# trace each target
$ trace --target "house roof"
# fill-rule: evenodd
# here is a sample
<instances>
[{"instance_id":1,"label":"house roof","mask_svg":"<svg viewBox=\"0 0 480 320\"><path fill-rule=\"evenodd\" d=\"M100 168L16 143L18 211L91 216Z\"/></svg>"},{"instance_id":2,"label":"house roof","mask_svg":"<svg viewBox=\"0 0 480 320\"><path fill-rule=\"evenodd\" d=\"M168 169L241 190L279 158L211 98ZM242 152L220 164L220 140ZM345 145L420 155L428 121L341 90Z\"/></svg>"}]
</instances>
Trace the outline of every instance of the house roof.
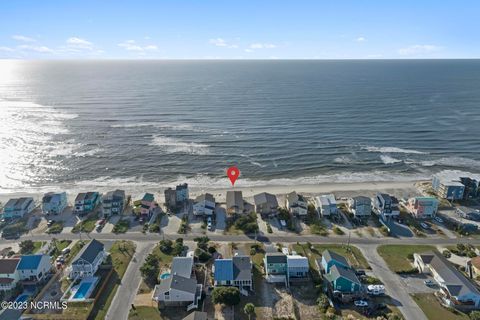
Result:
<instances>
[{"instance_id":1,"label":"house roof","mask_svg":"<svg viewBox=\"0 0 480 320\"><path fill-rule=\"evenodd\" d=\"M215 199L212 194L208 193L204 193L206 194L199 195L195 200L197 202L207 201L215 203Z\"/></svg>"},{"instance_id":2,"label":"house roof","mask_svg":"<svg viewBox=\"0 0 480 320\"><path fill-rule=\"evenodd\" d=\"M265 256L267 264L268 263L287 263L287 257L285 254L278 252L274 252L276 253L267 253Z\"/></svg>"},{"instance_id":3,"label":"house roof","mask_svg":"<svg viewBox=\"0 0 480 320\"><path fill-rule=\"evenodd\" d=\"M77 255L73 263L71 264L75 264L77 261L82 260L86 261L89 263L93 263L96 257L98 256L99 252L103 251L104 249L104 244L100 242L95 239L92 239L89 244L84 246Z\"/></svg>"},{"instance_id":4,"label":"house roof","mask_svg":"<svg viewBox=\"0 0 480 320\"><path fill-rule=\"evenodd\" d=\"M145 193L145 194L142 199L144 201L153 202L154 200L154 195L150 193Z\"/></svg>"},{"instance_id":5,"label":"house roof","mask_svg":"<svg viewBox=\"0 0 480 320\"><path fill-rule=\"evenodd\" d=\"M244 203L243 196L241 191L227 191L226 196L226 204L227 208L237 207L239 208L243 208Z\"/></svg>"},{"instance_id":6,"label":"house roof","mask_svg":"<svg viewBox=\"0 0 480 320\"><path fill-rule=\"evenodd\" d=\"M193 294L197 293L196 292L197 284L196 280L189 278L184 277L177 275L172 274L169 278L162 280L161 281L159 285L158 285L161 292L165 292L170 290L171 289L187 292Z\"/></svg>"},{"instance_id":7,"label":"house roof","mask_svg":"<svg viewBox=\"0 0 480 320\"><path fill-rule=\"evenodd\" d=\"M367 204L371 203L371 199L365 196L354 196L356 197L352 197L352 199L355 203L356 204Z\"/></svg>"},{"instance_id":8,"label":"house roof","mask_svg":"<svg viewBox=\"0 0 480 320\"><path fill-rule=\"evenodd\" d=\"M334 265L330 270L330 278L333 280L337 279L340 277L347 279L352 282L356 283L360 285L361 284L354 272L351 269L337 266L338 265Z\"/></svg>"},{"instance_id":9,"label":"house roof","mask_svg":"<svg viewBox=\"0 0 480 320\"><path fill-rule=\"evenodd\" d=\"M278 207L278 204L277 199L275 195L268 193L264 192L256 195L254 195L254 199L255 205L259 205L267 203L271 206L274 207Z\"/></svg>"},{"instance_id":10,"label":"house roof","mask_svg":"<svg viewBox=\"0 0 480 320\"><path fill-rule=\"evenodd\" d=\"M104 198L125 198L125 191L123 190L118 189L116 190L107 192Z\"/></svg>"},{"instance_id":11,"label":"house roof","mask_svg":"<svg viewBox=\"0 0 480 320\"><path fill-rule=\"evenodd\" d=\"M188 189L188 184L186 183L182 183L184 184L180 184L176 186L176 190L187 189Z\"/></svg>"},{"instance_id":12,"label":"house roof","mask_svg":"<svg viewBox=\"0 0 480 320\"><path fill-rule=\"evenodd\" d=\"M172 261L171 268L171 274L173 274L188 278L191 276L193 265L193 257L174 257Z\"/></svg>"},{"instance_id":13,"label":"house roof","mask_svg":"<svg viewBox=\"0 0 480 320\"><path fill-rule=\"evenodd\" d=\"M98 196L98 192L87 192L85 198L85 200L93 199L97 197Z\"/></svg>"},{"instance_id":14,"label":"house roof","mask_svg":"<svg viewBox=\"0 0 480 320\"><path fill-rule=\"evenodd\" d=\"M219 281L236 280L251 280L252 275L251 270L252 267L250 257L246 256L235 256L230 259L216 259L214 263L215 269L214 276L215 280Z\"/></svg>"},{"instance_id":15,"label":"house roof","mask_svg":"<svg viewBox=\"0 0 480 320\"><path fill-rule=\"evenodd\" d=\"M0 259L0 274L10 274L15 273L18 263L19 265L20 259L18 258L7 258L5 259Z\"/></svg>"},{"instance_id":16,"label":"house roof","mask_svg":"<svg viewBox=\"0 0 480 320\"><path fill-rule=\"evenodd\" d=\"M448 289L451 295L456 296L471 293L478 295L480 295L480 293L476 286L464 276L440 253L436 251L430 251L419 256L423 259L426 258L430 259L429 263L424 260L424 263L429 264L435 271L443 280L447 289Z\"/></svg>"},{"instance_id":17,"label":"house roof","mask_svg":"<svg viewBox=\"0 0 480 320\"><path fill-rule=\"evenodd\" d=\"M333 260L339 262L344 265L347 266L349 266L349 264L346 258L343 256L333 251L329 250L325 250L324 252L323 250L322 256L325 260L328 264L328 262Z\"/></svg>"},{"instance_id":18,"label":"house roof","mask_svg":"<svg viewBox=\"0 0 480 320\"><path fill-rule=\"evenodd\" d=\"M38 255L25 255L21 256L20 261L20 262L17 267L18 270L33 270L37 269L44 255L40 254L36 254Z\"/></svg>"},{"instance_id":19,"label":"house roof","mask_svg":"<svg viewBox=\"0 0 480 320\"><path fill-rule=\"evenodd\" d=\"M85 200L86 196L86 193L81 193L77 194L77 195L75 199L76 203L77 201L81 201Z\"/></svg>"},{"instance_id":20,"label":"house roof","mask_svg":"<svg viewBox=\"0 0 480 320\"><path fill-rule=\"evenodd\" d=\"M12 208L18 209L22 208L25 203L28 202L32 202L33 200L33 198L29 197L20 197L22 198L17 198L9 199L9 201L5 204L5 208L10 207L8 208L14 207Z\"/></svg>"},{"instance_id":21,"label":"house roof","mask_svg":"<svg viewBox=\"0 0 480 320\"><path fill-rule=\"evenodd\" d=\"M206 312L195 311L191 313L184 318L182 319L185 320L207 320L207 312Z\"/></svg>"},{"instance_id":22,"label":"house roof","mask_svg":"<svg viewBox=\"0 0 480 320\"><path fill-rule=\"evenodd\" d=\"M288 267L301 268L309 268L309 264L308 259L309 258L298 255L288 255L287 257Z\"/></svg>"},{"instance_id":23,"label":"house roof","mask_svg":"<svg viewBox=\"0 0 480 320\"><path fill-rule=\"evenodd\" d=\"M234 278L233 266L232 261L231 259L216 259L214 263L214 279L218 281L222 281L233 280Z\"/></svg>"},{"instance_id":24,"label":"house roof","mask_svg":"<svg viewBox=\"0 0 480 320\"><path fill-rule=\"evenodd\" d=\"M378 193L377 196L378 197L384 200L386 204L387 203L392 203L392 198L389 194L383 193Z\"/></svg>"}]
</instances>

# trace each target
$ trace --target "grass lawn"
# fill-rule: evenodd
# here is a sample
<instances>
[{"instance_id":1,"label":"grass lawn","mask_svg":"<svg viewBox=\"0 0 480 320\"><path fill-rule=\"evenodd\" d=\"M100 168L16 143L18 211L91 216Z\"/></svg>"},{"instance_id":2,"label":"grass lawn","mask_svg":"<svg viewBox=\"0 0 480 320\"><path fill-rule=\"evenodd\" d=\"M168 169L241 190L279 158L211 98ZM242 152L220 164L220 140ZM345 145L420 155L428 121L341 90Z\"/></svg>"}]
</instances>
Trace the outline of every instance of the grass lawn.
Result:
<instances>
[{"instance_id":1,"label":"grass lawn","mask_svg":"<svg viewBox=\"0 0 480 320\"><path fill-rule=\"evenodd\" d=\"M66 265L68 265L83 247L89 241L78 241L72 246L71 251L67 259L66 260Z\"/></svg>"},{"instance_id":2,"label":"grass lawn","mask_svg":"<svg viewBox=\"0 0 480 320\"><path fill-rule=\"evenodd\" d=\"M130 221L126 219L120 219L114 227L112 231L112 232L117 234L120 233L126 233L128 230L130 226Z\"/></svg>"},{"instance_id":3,"label":"grass lawn","mask_svg":"<svg viewBox=\"0 0 480 320\"><path fill-rule=\"evenodd\" d=\"M160 244L157 244L154 248L151 253L152 254L156 256L160 262L160 270L163 268L169 268L171 263L174 256L163 253L160 249ZM142 279L142 281L139 288L138 293L144 293L151 292L153 288L151 287Z\"/></svg>"},{"instance_id":4,"label":"grass lawn","mask_svg":"<svg viewBox=\"0 0 480 320\"><path fill-rule=\"evenodd\" d=\"M313 245L313 250L309 248L307 244L295 244L292 248L299 254L306 256L309 258L310 267L315 269L315 260L321 257L321 253L325 250L330 250L339 254L345 257L349 262L352 267L356 268L367 269L371 269L366 259L358 248L354 246L350 245L350 246L335 244L317 244Z\"/></svg>"},{"instance_id":5,"label":"grass lawn","mask_svg":"<svg viewBox=\"0 0 480 320\"><path fill-rule=\"evenodd\" d=\"M104 289L104 290L96 302L89 319L98 319L96 320L104 319L117 290L122 278L135 251L135 245L130 241L122 241L124 240L114 242L110 250L110 254L109 258L113 267L114 271Z\"/></svg>"},{"instance_id":6,"label":"grass lawn","mask_svg":"<svg viewBox=\"0 0 480 320\"><path fill-rule=\"evenodd\" d=\"M38 252L43 246L46 243L42 241L35 241L33 242L34 246L34 247L32 251L33 254Z\"/></svg>"},{"instance_id":7,"label":"grass lawn","mask_svg":"<svg viewBox=\"0 0 480 320\"><path fill-rule=\"evenodd\" d=\"M470 318L467 315L456 310L451 310L446 308L442 306L434 295L429 293L417 293L411 295L415 301L425 314L428 319L433 320L439 319L444 320L466 320Z\"/></svg>"},{"instance_id":8,"label":"grass lawn","mask_svg":"<svg viewBox=\"0 0 480 320\"><path fill-rule=\"evenodd\" d=\"M128 319L131 320L161 320L162 318L159 311L156 307L142 306L138 306L135 310L131 309L129 313Z\"/></svg>"},{"instance_id":9,"label":"grass lawn","mask_svg":"<svg viewBox=\"0 0 480 320\"><path fill-rule=\"evenodd\" d=\"M48 234L58 234L62 232L64 225L63 221L58 221L54 223L46 230L47 235Z\"/></svg>"},{"instance_id":10,"label":"grass lawn","mask_svg":"<svg viewBox=\"0 0 480 320\"><path fill-rule=\"evenodd\" d=\"M78 223L72 228L72 232L74 233L83 232L88 233L92 232L95 227L95 225L98 220L96 216L92 217L90 217Z\"/></svg>"},{"instance_id":11,"label":"grass lawn","mask_svg":"<svg viewBox=\"0 0 480 320\"><path fill-rule=\"evenodd\" d=\"M413 268L412 264L408 258L408 257L414 253L420 253L432 250L436 250L434 246L426 245L382 245L377 248L379 254L385 261L389 267L392 271L397 273L408 272L412 270Z\"/></svg>"},{"instance_id":12,"label":"grass lawn","mask_svg":"<svg viewBox=\"0 0 480 320\"><path fill-rule=\"evenodd\" d=\"M65 248L69 246L72 241L70 240L57 240L55 243L56 248L52 253L52 258L54 259L60 255L61 251Z\"/></svg>"}]
</instances>

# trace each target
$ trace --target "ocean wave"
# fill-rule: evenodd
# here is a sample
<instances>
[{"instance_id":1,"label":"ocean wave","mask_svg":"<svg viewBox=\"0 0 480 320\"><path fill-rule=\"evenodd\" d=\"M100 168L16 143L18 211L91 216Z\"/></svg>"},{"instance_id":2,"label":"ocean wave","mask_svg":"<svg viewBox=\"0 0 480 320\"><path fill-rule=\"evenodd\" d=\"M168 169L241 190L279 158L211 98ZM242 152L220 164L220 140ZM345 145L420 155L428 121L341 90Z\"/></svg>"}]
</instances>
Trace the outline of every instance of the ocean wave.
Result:
<instances>
[{"instance_id":1,"label":"ocean wave","mask_svg":"<svg viewBox=\"0 0 480 320\"><path fill-rule=\"evenodd\" d=\"M158 122L139 122L137 123L129 123L113 124L109 126L112 128L139 128L150 127L164 129L169 129L175 131L183 131L204 132L208 132L213 131L210 129L197 127L187 123L180 123Z\"/></svg>"},{"instance_id":2,"label":"ocean wave","mask_svg":"<svg viewBox=\"0 0 480 320\"><path fill-rule=\"evenodd\" d=\"M179 139L169 137L161 136L155 136L152 141L151 145L158 147L163 151L167 153L183 153L197 155L205 155L209 153L209 145L193 142L186 142Z\"/></svg>"},{"instance_id":3,"label":"ocean wave","mask_svg":"<svg viewBox=\"0 0 480 320\"><path fill-rule=\"evenodd\" d=\"M479 161L472 159L461 157L445 157L440 159L428 160L420 161L419 164L426 167L438 166L459 167L473 168L480 169L480 161Z\"/></svg>"},{"instance_id":4,"label":"ocean wave","mask_svg":"<svg viewBox=\"0 0 480 320\"><path fill-rule=\"evenodd\" d=\"M384 147L368 146L364 146L366 147L362 147L362 149L370 152L389 153L395 153L416 154L427 154L429 153L421 151L410 149L404 149L396 147Z\"/></svg>"},{"instance_id":5,"label":"ocean wave","mask_svg":"<svg viewBox=\"0 0 480 320\"><path fill-rule=\"evenodd\" d=\"M350 164L354 163L354 159L353 159L350 157L345 156L341 156L334 159L335 164L336 163L345 164Z\"/></svg>"},{"instance_id":6,"label":"ocean wave","mask_svg":"<svg viewBox=\"0 0 480 320\"><path fill-rule=\"evenodd\" d=\"M386 164L392 164L402 162L402 160L396 159L390 156L386 155L381 155L380 157L383 163Z\"/></svg>"}]
</instances>

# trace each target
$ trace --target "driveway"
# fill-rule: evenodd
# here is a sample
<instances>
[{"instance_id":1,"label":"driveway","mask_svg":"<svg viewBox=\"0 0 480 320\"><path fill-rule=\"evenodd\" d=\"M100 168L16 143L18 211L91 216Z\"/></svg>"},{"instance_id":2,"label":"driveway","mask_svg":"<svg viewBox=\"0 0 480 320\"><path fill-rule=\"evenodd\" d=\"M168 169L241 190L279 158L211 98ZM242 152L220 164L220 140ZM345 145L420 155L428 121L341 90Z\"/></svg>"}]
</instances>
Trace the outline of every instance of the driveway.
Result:
<instances>
[{"instance_id":1,"label":"driveway","mask_svg":"<svg viewBox=\"0 0 480 320\"><path fill-rule=\"evenodd\" d=\"M122 279L119 287L113 299L105 319L112 320L127 319L130 309L138 290L141 280L140 266L143 264L147 254L151 252L156 243L157 242L136 242L136 251Z\"/></svg>"},{"instance_id":2,"label":"driveway","mask_svg":"<svg viewBox=\"0 0 480 320\"><path fill-rule=\"evenodd\" d=\"M115 225L122 217L121 215L114 215L108 220L103 228L102 227L101 233L111 233Z\"/></svg>"},{"instance_id":3,"label":"driveway","mask_svg":"<svg viewBox=\"0 0 480 320\"><path fill-rule=\"evenodd\" d=\"M392 272L377 252L377 246L371 245L357 245L363 253L372 269L373 274L381 280L385 286L386 292L391 298L396 307L401 311L405 319L426 320L427 319L423 312L409 294L408 287L397 274Z\"/></svg>"}]
</instances>

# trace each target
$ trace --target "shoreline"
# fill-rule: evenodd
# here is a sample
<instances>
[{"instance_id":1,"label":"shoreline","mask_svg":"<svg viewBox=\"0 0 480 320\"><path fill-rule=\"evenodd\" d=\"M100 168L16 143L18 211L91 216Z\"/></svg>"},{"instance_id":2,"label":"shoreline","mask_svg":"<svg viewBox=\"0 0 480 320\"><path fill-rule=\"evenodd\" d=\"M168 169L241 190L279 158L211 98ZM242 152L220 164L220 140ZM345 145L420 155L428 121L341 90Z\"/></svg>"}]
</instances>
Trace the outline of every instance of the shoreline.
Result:
<instances>
[{"instance_id":1,"label":"shoreline","mask_svg":"<svg viewBox=\"0 0 480 320\"><path fill-rule=\"evenodd\" d=\"M420 180L400 181L339 182L312 184L282 185L247 186L226 188L217 188L189 187L190 198L192 199L201 194L207 192L213 194L217 202L225 202L226 191L242 191L244 198L253 198L254 194L265 192L271 193L277 195L284 195L293 191L309 196L314 196L322 194L333 193L338 197L344 197L360 195L372 196L377 192L388 192L400 198L421 194L415 184L426 180ZM103 193L109 190L122 189L134 199L141 196L145 192L153 193L157 202L163 203L164 199L163 192L165 187L153 188L147 186L142 191L137 187L133 190L120 186L107 187L103 186L98 188L85 188L85 191L98 191ZM0 201L4 203L11 198L28 196L39 202L43 196L45 188L41 188L43 189L36 192L22 192L0 193ZM73 202L76 196L76 193L79 188L77 186L69 190L61 190L58 188L53 188L49 191L66 191L69 202Z\"/></svg>"}]
</instances>

